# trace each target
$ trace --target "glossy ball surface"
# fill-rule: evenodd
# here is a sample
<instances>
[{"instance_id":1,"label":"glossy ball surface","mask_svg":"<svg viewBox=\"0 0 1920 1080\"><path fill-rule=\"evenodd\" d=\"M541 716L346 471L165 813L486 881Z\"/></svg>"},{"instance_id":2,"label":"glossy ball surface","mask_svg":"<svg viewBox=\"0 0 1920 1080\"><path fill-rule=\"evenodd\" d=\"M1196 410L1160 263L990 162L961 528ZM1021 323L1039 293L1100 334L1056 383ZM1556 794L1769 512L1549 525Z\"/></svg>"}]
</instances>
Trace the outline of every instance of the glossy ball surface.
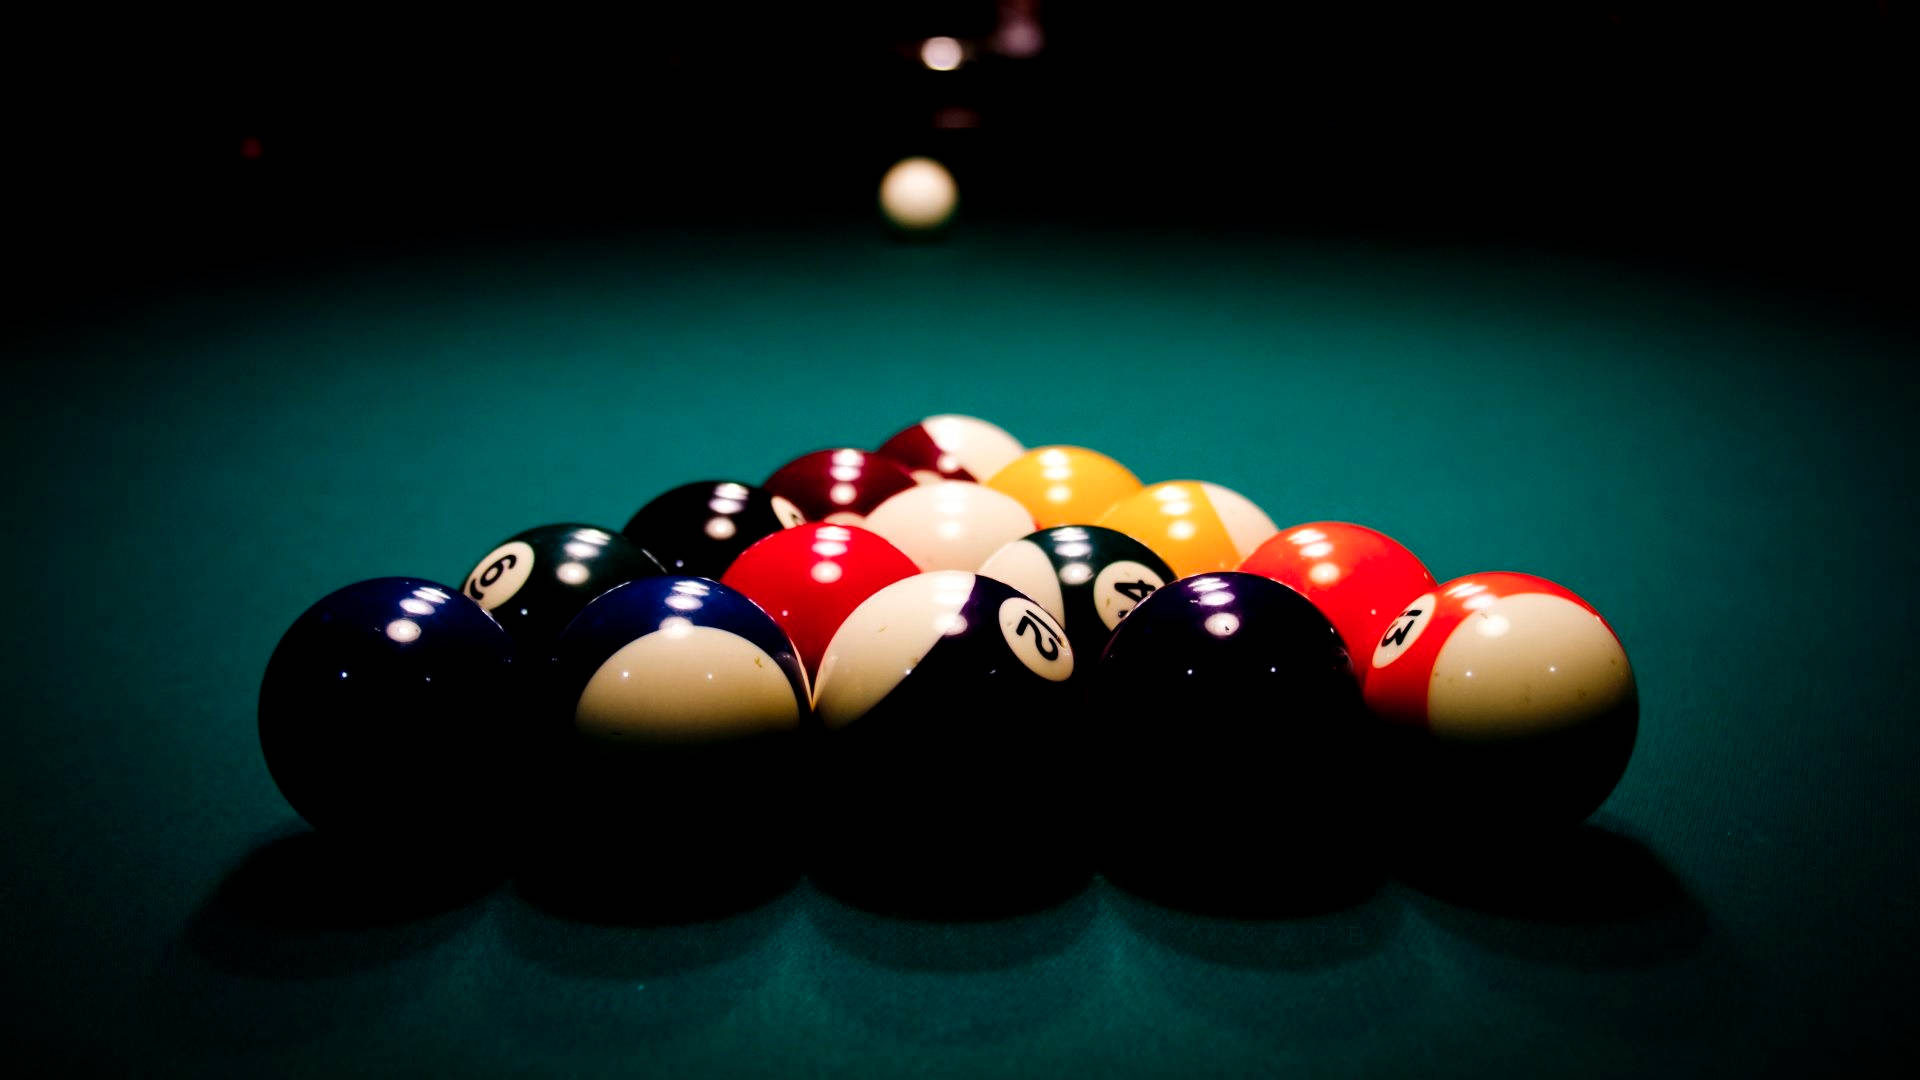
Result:
<instances>
[{"instance_id":1,"label":"glossy ball surface","mask_svg":"<svg viewBox=\"0 0 1920 1080\"><path fill-rule=\"evenodd\" d=\"M942 481L934 484L920 485L894 495L874 509L866 518L865 527L888 540L913 560L922 570L974 570L999 548L1033 530L1033 516L1015 499L982 485L960 481Z\"/></svg>"},{"instance_id":2,"label":"glossy ball surface","mask_svg":"<svg viewBox=\"0 0 1920 1080\"><path fill-rule=\"evenodd\" d=\"M542 805L522 881L547 902L605 917L669 907L684 897L696 913L715 901L702 893L755 892L796 862L793 808L808 710L807 678L789 639L768 614L736 591L704 577L661 576L620 585L592 602L561 636L547 694L552 738Z\"/></svg>"},{"instance_id":3,"label":"glossy ball surface","mask_svg":"<svg viewBox=\"0 0 1920 1080\"><path fill-rule=\"evenodd\" d=\"M1279 531L1263 510L1241 495L1216 484L1190 481L1172 481L1152 485L1118 502L1101 516L1095 523L1133 536L1161 555L1181 576L1236 570L1253 551Z\"/></svg>"},{"instance_id":4,"label":"glossy ball surface","mask_svg":"<svg viewBox=\"0 0 1920 1080\"><path fill-rule=\"evenodd\" d=\"M663 744L716 742L799 730L808 711L807 679L789 637L763 609L731 588L703 577L663 576L634 581L610 591L590 603L563 633L556 648L555 683L574 734L590 740Z\"/></svg>"},{"instance_id":5,"label":"glossy ball surface","mask_svg":"<svg viewBox=\"0 0 1920 1080\"><path fill-rule=\"evenodd\" d=\"M881 536L857 526L811 523L766 537L738 557L721 581L763 607L790 636L810 674L817 673L824 651L842 622L859 604L885 586L921 572L918 565Z\"/></svg>"},{"instance_id":6,"label":"glossy ball surface","mask_svg":"<svg viewBox=\"0 0 1920 1080\"><path fill-rule=\"evenodd\" d=\"M1065 734L1073 701L1067 684L1077 662L1065 633L1040 605L1002 582L965 572L943 571L917 575L887 586L866 600L846 619L826 649L815 696L815 711L825 730L822 793L836 808L820 820L832 822L838 850L908 860L939 870L1061 857Z\"/></svg>"},{"instance_id":7,"label":"glossy ball surface","mask_svg":"<svg viewBox=\"0 0 1920 1080\"><path fill-rule=\"evenodd\" d=\"M1492 572L1457 578L1409 600L1365 660L1371 668L1366 681L1366 704L1390 725L1401 769L1401 796L1408 825L1450 833L1453 838L1539 832L1578 824L1604 801L1625 771L1637 735L1639 711L1636 682L1624 648L1606 620L1587 601L1554 582L1524 573Z\"/></svg>"},{"instance_id":8,"label":"glossy ball surface","mask_svg":"<svg viewBox=\"0 0 1920 1080\"><path fill-rule=\"evenodd\" d=\"M1018 500L1033 516L1039 528L1093 522L1116 503L1142 489L1142 482L1120 462L1096 451L1070 446L1054 446L1032 449L996 473L987 481L987 485Z\"/></svg>"},{"instance_id":9,"label":"glossy ball surface","mask_svg":"<svg viewBox=\"0 0 1920 1080\"><path fill-rule=\"evenodd\" d=\"M1314 522L1286 528L1255 550L1240 567L1243 571L1269 577L1299 591L1327 616L1355 658L1357 671L1364 682L1371 653L1389 622L1401 611L1407 599L1433 589L1436 580L1416 556L1397 541L1371 528L1344 522Z\"/></svg>"},{"instance_id":10,"label":"glossy ball surface","mask_svg":"<svg viewBox=\"0 0 1920 1080\"><path fill-rule=\"evenodd\" d=\"M880 453L907 466L919 482L929 483L944 479L983 482L1024 453L1026 448L1005 430L985 420L957 414L944 414L927 418L896 433L880 446Z\"/></svg>"},{"instance_id":11,"label":"glossy ball surface","mask_svg":"<svg viewBox=\"0 0 1920 1080\"><path fill-rule=\"evenodd\" d=\"M1097 801L1105 813L1103 849L1109 871L1153 878L1237 878L1251 870L1278 877L1302 850L1322 851L1345 840L1362 807L1361 766L1372 731L1346 649L1329 622L1300 594L1265 577L1229 571L1180 579L1147 596L1116 629L1099 661L1097 687L1102 705L1087 739L1103 764Z\"/></svg>"},{"instance_id":12,"label":"glossy ball surface","mask_svg":"<svg viewBox=\"0 0 1920 1080\"><path fill-rule=\"evenodd\" d=\"M1065 627L1077 657L1081 658L1075 677L1090 678L1113 630L1146 596L1175 579L1174 573L1159 556L1131 536L1096 526L1068 525L1037 531L1001 549L981 565L979 574L1005 582L1038 602Z\"/></svg>"},{"instance_id":13,"label":"glossy ball surface","mask_svg":"<svg viewBox=\"0 0 1920 1080\"><path fill-rule=\"evenodd\" d=\"M591 600L616 585L665 572L659 563L648 553L621 536L591 525L558 524L534 528L515 535L481 557L464 579L463 592L491 614L512 635L522 654L530 660L547 658L561 631Z\"/></svg>"},{"instance_id":14,"label":"glossy ball surface","mask_svg":"<svg viewBox=\"0 0 1920 1080\"><path fill-rule=\"evenodd\" d=\"M851 448L838 448L811 452L785 464L765 482L765 489L790 501L809 520L841 524L861 524L867 514L891 496L914 486L916 481L905 465L885 456Z\"/></svg>"},{"instance_id":15,"label":"glossy ball surface","mask_svg":"<svg viewBox=\"0 0 1920 1080\"><path fill-rule=\"evenodd\" d=\"M702 481L676 487L653 498L633 515L621 533L660 561L666 572L718 579L737 556L760 539L803 522L806 515L789 500L763 489L733 481Z\"/></svg>"},{"instance_id":16,"label":"glossy ball surface","mask_svg":"<svg viewBox=\"0 0 1920 1080\"><path fill-rule=\"evenodd\" d=\"M347 586L320 599L294 622L280 640L267 665L260 691L258 719L261 744L269 772L293 808L320 831L378 844L480 838L497 825L503 765L513 750L519 704L513 640L492 617L453 588L418 578L379 578Z\"/></svg>"}]
</instances>

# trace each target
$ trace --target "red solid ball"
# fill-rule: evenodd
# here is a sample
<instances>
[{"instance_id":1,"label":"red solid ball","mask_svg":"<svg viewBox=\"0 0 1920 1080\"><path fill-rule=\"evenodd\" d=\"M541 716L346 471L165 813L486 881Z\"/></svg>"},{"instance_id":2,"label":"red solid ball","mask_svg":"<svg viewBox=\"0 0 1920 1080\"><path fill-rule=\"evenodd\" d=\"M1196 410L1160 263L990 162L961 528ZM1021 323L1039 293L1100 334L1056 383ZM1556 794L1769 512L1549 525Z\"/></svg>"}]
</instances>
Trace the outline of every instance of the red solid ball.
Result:
<instances>
[{"instance_id":1,"label":"red solid ball","mask_svg":"<svg viewBox=\"0 0 1920 1080\"><path fill-rule=\"evenodd\" d=\"M734 561L721 580L764 608L791 637L812 679L836 630L856 607L883 587L921 572L921 568L889 541L862 527L814 522L773 534L753 544Z\"/></svg>"}]
</instances>

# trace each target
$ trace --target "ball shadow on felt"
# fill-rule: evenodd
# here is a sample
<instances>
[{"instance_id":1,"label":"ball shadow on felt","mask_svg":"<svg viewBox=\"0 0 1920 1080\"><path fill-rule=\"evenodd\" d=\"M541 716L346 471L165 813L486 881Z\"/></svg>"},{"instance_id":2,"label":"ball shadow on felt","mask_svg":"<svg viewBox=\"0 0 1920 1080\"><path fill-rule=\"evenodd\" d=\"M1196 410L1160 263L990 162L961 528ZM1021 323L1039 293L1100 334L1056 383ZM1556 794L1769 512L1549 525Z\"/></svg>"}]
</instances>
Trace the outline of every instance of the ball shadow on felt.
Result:
<instances>
[{"instance_id":1,"label":"ball shadow on felt","mask_svg":"<svg viewBox=\"0 0 1920 1080\"><path fill-rule=\"evenodd\" d=\"M1662 859L1640 841L1595 822L1557 830L1447 844L1430 841L1397 852L1394 873L1434 903L1424 905L1439 924L1490 948L1557 965L1586 969L1650 967L1681 959L1699 948L1710 932L1706 911Z\"/></svg>"},{"instance_id":2,"label":"ball shadow on felt","mask_svg":"<svg viewBox=\"0 0 1920 1080\"><path fill-rule=\"evenodd\" d=\"M427 851L375 851L299 828L268 840L230 870L162 952L144 1006L155 1045L165 1052L191 1055L229 1046L293 1046L340 1027L373 1023L399 992L404 970L471 923L502 877L484 866L442 859Z\"/></svg>"},{"instance_id":3,"label":"ball shadow on felt","mask_svg":"<svg viewBox=\"0 0 1920 1080\"><path fill-rule=\"evenodd\" d=\"M807 774L815 780L806 800L812 805L805 841L808 876L824 891L849 904L875 913L936 920L994 919L1051 908L1083 889L1092 876L1088 850L1072 819L1072 789L1065 776L1057 735L1044 729L1024 739L993 727L996 718L975 716L963 701L951 708L928 707L909 724L856 726L821 740ZM943 738L925 738L928 730L949 732Z\"/></svg>"},{"instance_id":4,"label":"ball shadow on felt","mask_svg":"<svg viewBox=\"0 0 1920 1080\"><path fill-rule=\"evenodd\" d=\"M711 905L695 916L682 907L679 921L637 921L632 905L619 908L617 918L595 922L559 914L520 892L507 896L498 907L500 938L509 956L500 958L509 973L490 981L489 1013L524 1041L574 1054L585 1045L603 1055L643 1054L665 1040L681 1040L721 1022L744 1002L752 999L779 968L783 930L792 919L795 890L790 890L726 913Z\"/></svg>"},{"instance_id":5,"label":"ball shadow on felt","mask_svg":"<svg viewBox=\"0 0 1920 1080\"><path fill-rule=\"evenodd\" d=\"M384 964L450 933L460 920L441 918L481 899L505 880L504 873L487 858L426 847L374 848L303 830L277 837L253 851L231 871L189 921L183 939L210 962L237 973L269 977L293 977L343 974Z\"/></svg>"},{"instance_id":6,"label":"ball shadow on felt","mask_svg":"<svg viewBox=\"0 0 1920 1080\"><path fill-rule=\"evenodd\" d=\"M1364 904L1389 877L1382 838L1385 823L1375 783L1361 767L1368 731L1336 732L1314 740L1236 733L1218 742L1183 740L1137 745L1128 756L1108 756L1095 788L1105 796L1087 801L1100 814L1085 829L1096 843L1096 868L1115 887L1164 907L1219 917L1284 919L1322 915Z\"/></svg>"},{"instance_id":7,"label":"ball shadow on felt","mask_svg":"<svg viewBox=\"0 0 1920 1080\"><path fill-rule=\"evenodd\" d=\"M575 747L554 757L515 841L515 888L524 899L549 913L577 921L607 924L650 925L698 921L738 913L765 903L792 886L800 871L796 816L790 804L795 767L792 739L780 738L723 744L655 745L614 743Z\"/></svg>"},{"instance_id":8,"label":"ball shadow on felt","mask_svg":"<svg viewBox=\"0 0 1920 1080\"><path fill-rule=\"evenodd\" d=\"M863 1026L915 1043L971 1046L1045 1026L1071 1011L1096 984L1088 976L1097 969L1097 954L1081 947L1098 915L1100 903L1093 889L1084 887L1051 904L993 918L940 919L884 914L819 891L802 892L808 919L836 955L823 956L814 967L814 979L824 997Z\"/></svg>"},{"instance_id":9,"label":"ball shadow on felt","mask_svg":"<svg viewBox=\"0 0 1920 1080\"><path fill-rule=\"evenodd\" d=\"M1122 942L1121 962L1187 1005L1262 1042L1282 1044L1290 1054L1321 1043L1332 1053L1378 1035L1379 1018L1389 1002L1419 1008L1427 993L1427 982L1418 978L1395 979L1389 984L1331 973L1349 966L1377 971L1380 954L1391 956L1403 919L1402 902L1391 889L1377 891L1361 902L1313 914L1243 917L1169 907L1117 888L1105 896L1130 936Z\"/></svg>"}]
</instances>

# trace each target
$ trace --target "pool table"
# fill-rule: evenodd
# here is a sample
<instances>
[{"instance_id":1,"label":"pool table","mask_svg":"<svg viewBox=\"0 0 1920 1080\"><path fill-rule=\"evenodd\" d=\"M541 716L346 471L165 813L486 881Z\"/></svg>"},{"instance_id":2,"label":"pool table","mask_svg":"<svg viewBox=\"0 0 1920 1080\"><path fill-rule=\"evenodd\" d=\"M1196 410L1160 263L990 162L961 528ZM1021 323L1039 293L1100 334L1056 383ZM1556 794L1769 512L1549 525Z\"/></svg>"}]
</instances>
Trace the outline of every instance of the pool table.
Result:
<instances>
[{"instance_id":1,"label":"pool table","mask_svg":"<svg viewBox=\"0 0 1920 1080\"><path fill-rule=\"evenodd\" d=\"M9 330L6 675L3 1018L11 1054L90 1072L150 1075L514 1074L1035 1076L1789 1074L1897 1070L1915 1051L1908 996L1920 940L1913 839L1920 728L1904 606L1914 592L1915 332L1901 308L1755 277L1524 247L1015 221L966 223L936 243L899 243L871 218L511 237L350 256L257 274L199 275ZM406 574L453 582L504 536L550 521L620 524L655 493L698 478L760 480L794 455L829 445L873 446L917 418L946 411L987 417L1029 444L1080 443L1117 457L1145 480L1203 478L1246 494L1280 523L1352 519L1402 539L1443 579L1483 569L1528 570L1573 587L1609 617L1633 661L1643 701L1639 741L1623 781L1586 825L1501 870L1427 878L1392 865L1334 901L1254 914L1163 902L1091 876L1024 908L977 919L879 911L797 874L749 902L668 919L556 911L507 877L428 888L388 880L311 834L277 791L261 758L254 709L263 667L282 630L320 595L359 578Z\"/></svg>"}]
</instances>

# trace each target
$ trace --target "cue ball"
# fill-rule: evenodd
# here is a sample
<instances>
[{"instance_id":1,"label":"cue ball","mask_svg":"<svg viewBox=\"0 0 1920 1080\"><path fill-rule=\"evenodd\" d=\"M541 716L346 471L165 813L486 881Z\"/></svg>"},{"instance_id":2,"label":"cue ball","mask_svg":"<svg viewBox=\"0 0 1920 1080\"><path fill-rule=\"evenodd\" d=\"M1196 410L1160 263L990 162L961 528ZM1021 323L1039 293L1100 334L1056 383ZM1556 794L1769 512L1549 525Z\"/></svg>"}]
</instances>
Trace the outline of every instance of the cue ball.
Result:
<instances>
[{"instance_id":1,"label":"cue ball","mask_svg":"<svg viewBox=\"0 0 1920 1080\"><path fill-rule=\"evenodd\" d=\"M521 532L482 556L465 578L464 592L512 634L523 655L544 658L568 623L595 597L621 583L666 572L657 560L619 534L590 525L562 524L539 527Z\"/></svg>"},{"instance_id":2,"label":"cue ball","mask_svg":"<svg viewBox=\"0 0 1920 1080\"><path fill-rule=\"evenodd\" d=\"M1365 701L1388 725L1400 777L1398 788L1407 826L1461 840L1531 834L1578 824L1604 801L1625 771L1636 739L1639 713L1636 683L1626 653L1613 629L1590 604L1563 586L1532 575L1496 571L1457 578L1408 601L1371 649Z\"/></svg>"},{"instance_id":3,"label":"cue ball","mask_svg":"<svg viewBox=\"0 0 1920 1080\"><path fill-rule=\"evenodd\" d=\"M898 162L888 170L881 181L879 199L882 212L892 225L906 233L928 233L938 230L949 222L957 206L957 186L950 172L938 162L928 157L911 157Z\"/></svg>"},{"instance_id":4,"label":"cue ball","mask_svg":"<svg viewBox=\"0 0 1920 1080\"><path fill-rule=\"evenodd\" d=\"M1412 552L1388 536L1364 526L1342 522L1314 522L1286 528L1255 550L1239 569L1272 578L1300 592L1326 615L1356 658L1356 668L1364 681L1372 648L1389 621L1399 613L1407 598L1433 589L1436 579Z\"/></svg>"},{"instance_id":5,"label":"cue ball","mask_svg":"<svg viewBox=\"0 0 1920 1080\"><path fill-rule=\"evenodd\" d=\"M1161 558L1134 538L1101 527L1072 525L1040 530L1004 547L981 565L980 574L1005 582L1036 600L1065 627L1075 652L1082 660L1075 677L1089 679L1115 627L1146 597L1176 577Z\"/></svg>"},{"instance_id":6,"label":"cue ball","mask_svg":"<svg viewBox=\"0 0 1920 1080\"><path fill-rule=\"evenodd\" d=\"M478 841L503 822L502 780L517 721L518 690L512 638L502 626L459 590L422 579L394 577L359 582L326 595L298 618L281 638L268 663L260 689L258 727L265 763L287 801L318 831L375 843L454 842Z\"/></svg>"}]
</instances>

